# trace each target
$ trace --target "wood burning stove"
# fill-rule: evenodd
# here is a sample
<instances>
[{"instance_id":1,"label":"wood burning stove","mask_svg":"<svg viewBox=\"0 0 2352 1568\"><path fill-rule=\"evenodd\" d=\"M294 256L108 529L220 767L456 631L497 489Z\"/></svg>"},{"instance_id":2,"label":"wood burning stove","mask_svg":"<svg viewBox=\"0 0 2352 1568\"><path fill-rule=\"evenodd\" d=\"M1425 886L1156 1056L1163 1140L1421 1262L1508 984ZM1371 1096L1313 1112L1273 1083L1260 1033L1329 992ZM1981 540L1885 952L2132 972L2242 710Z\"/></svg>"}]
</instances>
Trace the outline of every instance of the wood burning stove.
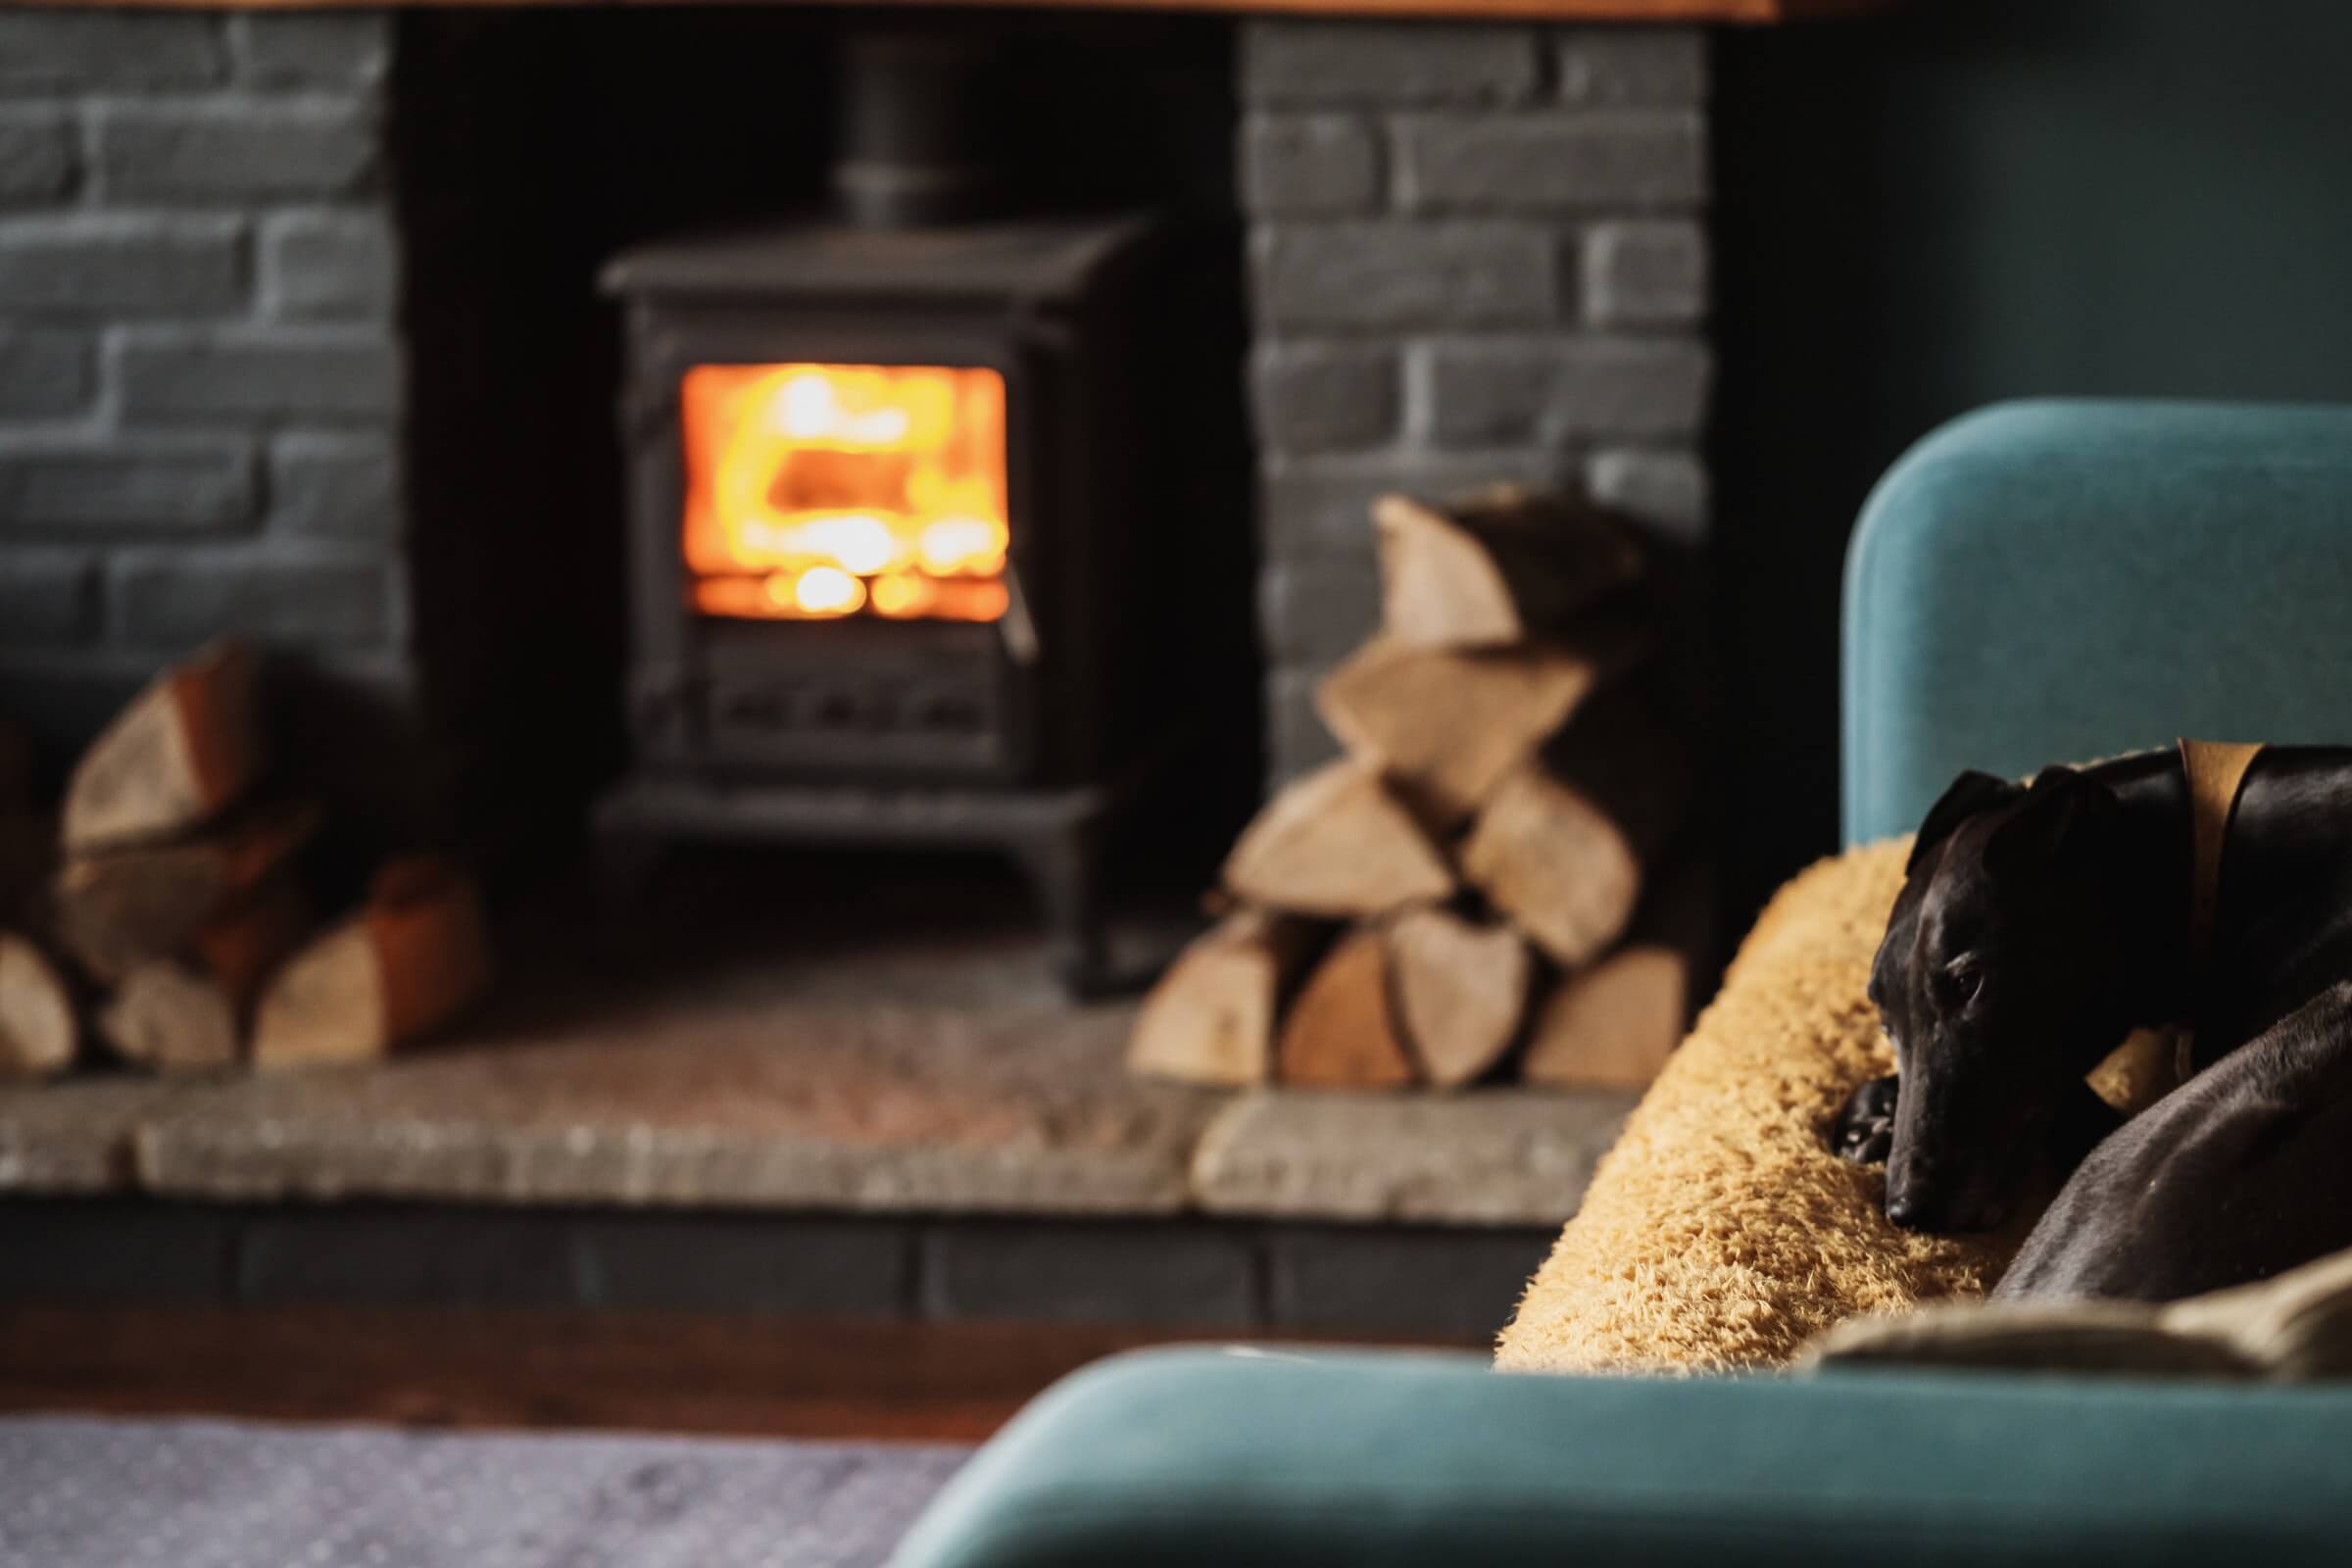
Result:
<instances>
[{"instance_id":1,"label":"wood burning stove","mask_svg":"<svg viewBox=\"0 0 2352 1568\"><path fill-rule=\"evenodd\" d=\"M1140 756L1132 693L1119 690L1152 595L1136 559L1135 418L1137 291L1156 250L1151 221L1123 218L890 228L817 223L647 245L612 262L604 285L626 302L627 383L622 402L630 489L629 778L602 806L601 826L618 840L707 836L998 844L1017 855L1039 884L1060 965L1082 987L1102 979L1102 934L1095 890L1100 834Z\"/></svg>"},{"instance_id":2,"label":"wood burning stove","mask_svg":"<svg viewBox=\"0 0 2352 1568\"><path fill-rule=\"evenodd\" d=\"M626 362L620 405L628 490L627 775L599 807L600 832L623 868L673 837L991 846L1013 853L1038 888L1058 967L1081 990L1105 981L1099 858L1112 819L1155 777L1183 785L1175 816L1212 823L1224 809L1232 760L1247 799L1254 713L1245 447L1238 403L1238 269L1212 215L1177 202L1144 214L1087 207L1083 187L1021 186L1014 168L1050 174L1089 166L1024 129L1026 154L1008 157L1008 127L1023 125L1015 57L950 24L858 24L843 41L831 175L838 217L653 241L609 261L601 281L624 306ZM1014 216L1049 201L1068 204L1051 216Z\"/></svg>"}]
</instances>

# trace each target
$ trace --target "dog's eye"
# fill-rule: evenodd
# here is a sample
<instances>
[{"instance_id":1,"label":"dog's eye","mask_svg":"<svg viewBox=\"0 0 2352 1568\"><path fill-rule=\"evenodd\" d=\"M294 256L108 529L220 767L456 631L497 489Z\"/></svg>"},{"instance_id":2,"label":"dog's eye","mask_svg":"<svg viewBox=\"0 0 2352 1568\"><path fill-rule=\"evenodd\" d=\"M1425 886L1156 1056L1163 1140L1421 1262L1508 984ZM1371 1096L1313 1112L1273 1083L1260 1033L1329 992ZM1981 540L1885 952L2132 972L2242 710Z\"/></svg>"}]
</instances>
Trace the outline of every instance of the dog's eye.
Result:
<instances>
[{"instance_id":1,"label":"dog's eye","mask_svg":"<svg viewBox=\"0 0 2352 1568\"><path fill-rule=\"evenodd\" d=\"M1954 993L1962 1004L1974 1003L1984 984L1984 969L1973 963L1963 962L1954 964L1947 970Z\"/></svg>"}]
</instances>

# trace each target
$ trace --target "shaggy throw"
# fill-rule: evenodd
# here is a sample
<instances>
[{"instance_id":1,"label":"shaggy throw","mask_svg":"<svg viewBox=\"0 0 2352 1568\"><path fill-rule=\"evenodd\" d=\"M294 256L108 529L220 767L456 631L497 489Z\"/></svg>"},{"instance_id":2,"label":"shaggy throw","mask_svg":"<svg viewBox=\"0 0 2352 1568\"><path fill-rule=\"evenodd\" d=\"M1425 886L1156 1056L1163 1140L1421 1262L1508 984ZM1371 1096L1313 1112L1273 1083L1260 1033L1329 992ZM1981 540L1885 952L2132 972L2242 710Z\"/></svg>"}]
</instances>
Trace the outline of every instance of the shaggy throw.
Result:
<instances>
[{"instance_id":1,"label":"shaggy throw","mask_svg":"<svg viewBox=\"0 0 2352 1568\"><path fill-rule=\"evenodd\" d=\"M1896 1311L1938 1298L1981 1294L2021 1243L2030 1214L2000 1238L1939 1239L1895 1230L1883 1216L1883 1169L1841 1162L1829 1149L1828 1129L1856 1086L1892 1070L1892 1059L1864 988L1902 873L1909 841L1867 846L1809 868L1776 896L1741 948L1719 993L1638 1107L1500 1339L1496 1365L1507 1371L1714 1370L1784 1365L1812 1335L1855 1313Z\"/></svg>"}]
</instances>

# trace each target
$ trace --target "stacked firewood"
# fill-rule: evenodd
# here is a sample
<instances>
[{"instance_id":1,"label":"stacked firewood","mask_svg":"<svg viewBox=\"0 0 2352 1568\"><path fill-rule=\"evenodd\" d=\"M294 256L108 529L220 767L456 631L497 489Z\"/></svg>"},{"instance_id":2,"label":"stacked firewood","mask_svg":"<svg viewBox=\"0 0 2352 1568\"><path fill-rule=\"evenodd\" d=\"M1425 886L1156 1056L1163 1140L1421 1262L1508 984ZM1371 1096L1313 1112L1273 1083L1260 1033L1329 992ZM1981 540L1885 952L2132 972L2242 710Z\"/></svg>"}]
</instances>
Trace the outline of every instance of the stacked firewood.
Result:
<instances>
[{"instance_id":1,"label":"stacked firewood","mask_svg":"<svg viewBox=\"0 0 2352 1568\"><path fill-rule=\"evenodd\" d=\"M1559 1085L1645 1083L1686 1026L1693 944L1645 940L1635 919L1691 796L1688 756L1641 695L1635 675L1653 644L1642 548L1618 521L1573 501L1503 489L1442 509L1397 496L1373 508L1383 590L1383 630L1319 685L1317 710L1348 755L1282 789L1243 833L1222 869L1224 919L1182 954L1144 1004L1130 1044L1130 1067L1141 1073L1231 1087L1269 1083L1368 1089L1457 1088L1495 1074L1515 1057L1523 1079Z\"/></svg>"},{"instance_id":2,"label":"stacked firewood","mask_svg":"<svg viewBox=\"0 0 2352 1568\"><path fill-rule=\"evenodd\" d=\"M0 1077L46 1077L66 1070L91 1036L123 1061L166 1073L368 1060L454 1014L487 986L489 949L477 891L468 876L437 857L390 860L378 868L358 907L334 922L316 922L301 860L323 824L319 807L270 792L254 655L225 642L164 673L120 713L77 762L55 812L39 808L20 743L0 747Z\"/></svg>"}]
</instances>

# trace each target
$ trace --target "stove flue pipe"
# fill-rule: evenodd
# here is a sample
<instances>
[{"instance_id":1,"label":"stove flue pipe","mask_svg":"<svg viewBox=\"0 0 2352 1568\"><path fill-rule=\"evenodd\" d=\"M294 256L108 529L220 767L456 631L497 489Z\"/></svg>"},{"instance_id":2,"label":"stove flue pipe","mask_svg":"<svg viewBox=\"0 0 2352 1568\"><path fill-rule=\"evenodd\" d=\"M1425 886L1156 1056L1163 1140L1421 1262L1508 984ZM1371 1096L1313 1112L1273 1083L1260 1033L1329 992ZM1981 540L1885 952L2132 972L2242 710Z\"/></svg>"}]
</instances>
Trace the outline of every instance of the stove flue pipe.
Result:
<instances>
[{"instance_id":1,"label":"stove flue pipe","mask_svg":"<svg viewBox=\"0 0 2352 1568\"><path fill-rule=\"evenodd\" d=\"M856 223L879 227L909 227L968 221L1000 211L1005 193L995 129L1002 107L990 101L997 86L996 53L987 43L959 30L931 32L877 25L850 30L839 43L836 159L832 171L833 190L844 217Z\"/></svg>"}]
</instances>

